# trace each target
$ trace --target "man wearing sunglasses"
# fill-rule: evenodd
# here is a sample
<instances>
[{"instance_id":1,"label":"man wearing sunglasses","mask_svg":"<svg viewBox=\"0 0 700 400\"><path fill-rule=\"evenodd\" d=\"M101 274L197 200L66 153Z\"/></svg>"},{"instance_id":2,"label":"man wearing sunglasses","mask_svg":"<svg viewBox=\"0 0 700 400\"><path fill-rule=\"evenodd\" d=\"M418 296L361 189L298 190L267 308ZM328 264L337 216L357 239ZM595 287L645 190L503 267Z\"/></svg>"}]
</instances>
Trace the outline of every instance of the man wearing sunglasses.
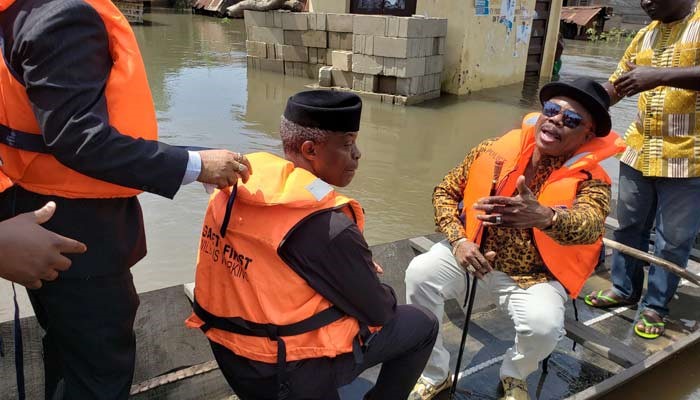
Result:
<instances>
[{"instance_id":1,"label":"man wearing sunglasses","mask_svg":"<svg viewBox=\"0 0 700 400\"><path fill-rule=\"evenodd\" d=\"M564 334L564 305L568 297L575 298L597 263L610 199L610 179L598 162L623 150L619 136L610 132L609 97L601 85L588 79L579 79L570 83L557 82L545 85L540 92L543 112L526 116L520 129L513 130L498 138L486 140L470 151L462 163L452 170L435 189L433 196L436 226L447 238L411 261L406 273L407 302L426 306L442 321L445 299L463 299L468 287L467 276L478 277L479 298L495 304L513 320L516 343L506 352L500 371L505 399L528 399L526 377L538 368L538 363L549 355ZM423 400L432 398L452 384L449 372L449 354L439 336L430 359L410 398ZM494 171L494 164L502 165L501 171Z\"/></svg>"},{"instance_id":2,"label":"man wearing sunglasses","mask_svg":"<svg viewBox=\"0 0 700 400\"><path fill-rule=\"evenodd\" d=\"M655 224L654 254L685 267L695 238L700 229L700 215L696 204L700 194L700 62L698 27L700 23L700 11L695 0L641 0L641 6L653 21L635 36L606 86L614 104L623 97L639 94L637 118L629 127L625 135L627 147L621 157L617 210L616 216L619 224L613 235L616 241L646 251L648 247L651 229ZM636 334L647 339L654 339L663 334L665 327L664 318L669 312L668 303L674 295L679 283L679 277L653 265L649 269L647 290L643 298L644 271L642 262L614 251L612 267L612 288L591 293L584 299L588 305L601 308L635 305L641 301L639 318L633 327Z\"/></svg>"}]
</instances>

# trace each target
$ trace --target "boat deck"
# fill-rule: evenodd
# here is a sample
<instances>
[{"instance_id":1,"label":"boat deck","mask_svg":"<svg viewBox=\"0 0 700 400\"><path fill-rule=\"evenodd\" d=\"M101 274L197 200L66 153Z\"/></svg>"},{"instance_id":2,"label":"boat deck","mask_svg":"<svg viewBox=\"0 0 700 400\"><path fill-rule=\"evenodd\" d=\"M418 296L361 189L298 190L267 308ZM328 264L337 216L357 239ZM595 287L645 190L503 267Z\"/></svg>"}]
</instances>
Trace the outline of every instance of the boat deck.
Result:
<instances>
[{"instance_id":1,"label":"boat deck","mask_svg":"<svg viewBox=\"0 0 700 400\"><path fill-rule=\"evenodd\" d=\"M700 337L699 325L700 313L697 303L700 288L681 283L676 297L673 301L665 335L655 340L646 340L637 336L633 331L633 324L636 318L637 308L624 307L608 310L595 309L588 306L580 299L576 301L578 310L578 322L575 317L573 301L567 303L565 326L568 334L557 346L548 363L547 373L541 368L528 378L529 391L535 399L590 399L598 397L643 372L678 351L698 341ZM493 306L478 304L479 292L471 325L456 396L460 399L498 399L500 395L499 369L505 350L513 344L514 330L508 317ZM445 345L452 355L451 370L454 370L464 321L464 313L457 301L450 301L446 308L446 318L442 326L443 336ZM343 399L362 399L361 394L369 388L379 369L374 369L364 374L358 381L340 390ZM581 296L594 290L609 288L609 274L606 266L601 266L586 284ZM418 252L423 251L428 244L423 238L411 244ZM688 268L692 271L700 271L700 265L691 260ZM402 281L391 280L392 287L403 287ZM447 400L447 391L441 394L438 399Z\"/></svg>"},{"instance_id":2,"label":"boat deck","mask_svg":"<svg viewBox=\"0 0 700 400\"><path fill-rule=\"evenodd\" d=\"M558 345L550 359L546 374L542 368L528 378L530 393L537 399L592 399L604 394L700 340L700 308L696 304L700 289L682 281L676 297L673 301L665 335L658 339L649 341L636 336L632 330L636 309L620 308L608 311L591 308L577 300L579 319L575 319L573 302L567 302L566 326L567 336ZM179 285L140 294L141 304L136 319L137 357L132 399L235 399L217 367L206 339L199 331L185 328L183 322L191 312L191 305L186 293L192 290L191 285ZM503 353L512 343L515 333L507 316L481 301L478 292L457 394L459 399L495 399L499 397L499 369ZM394 287L400 302L405 300L404 272L411 259L442 237L438 234L372 246L375 259L383 265L385 272L382 280ZM43 366L41 360L41 339L43 332L33 317L22 319L27 398L43 398ZM16 399L12 321L0 321L0 336L5 343L5 358L0 358L0 400ZM449 301L446 306L446 317L442 326L445 345L453 355L451 368L455 365L465 315L457 301ZM376 378L379 367L367 371L352 384L338 390L343 400L360 400ZM587 282L582 294L609 287L608 269L603 265ZM697 274L700 270L700 264L690 261L689 270ZM447 400L446 391L438 399Z\"/></svg>"}]
</instances>

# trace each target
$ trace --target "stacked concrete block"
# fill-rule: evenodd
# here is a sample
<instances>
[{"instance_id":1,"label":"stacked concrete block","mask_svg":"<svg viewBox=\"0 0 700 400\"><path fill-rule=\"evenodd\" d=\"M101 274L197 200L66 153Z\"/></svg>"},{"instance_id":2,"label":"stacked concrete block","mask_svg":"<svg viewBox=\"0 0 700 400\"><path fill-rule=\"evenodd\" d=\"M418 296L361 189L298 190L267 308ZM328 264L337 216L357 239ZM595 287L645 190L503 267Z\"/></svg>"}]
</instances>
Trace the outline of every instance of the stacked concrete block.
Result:
<instances>
[{"instance_id":1,"label":"stacked concrete block","mask_svg":"<svg viewBox=\"0 0 700 400\"><path fill-rule=\"evenodd\" d=\"M306 62L300 62L284 61L284 69L283 73L287 75L295 76L300 77L315 78L319 76L320 70L323 66L316 64L310 64Z\"/></svg>"},{"instance_id":2,"label":"stacked concrete block","mask_svg":"<svg viewBox=\"0 0 700 400\"><path fill-rule=\"evenodd\" d=\"M353 89L354 75L357 74L347 71L343 71L330 66L331 70L332 86Z\"/></svg>"},{"instance_id":3,"label":"stacked concrete block","mask_svg":"<svg viewBox=\"0 0 700 400\"><path fill-rule=\"evenodd\" d=\"M301 31L305 31L309 30L309 15L306 13L300 13L291 12L287 13L282 13L282 28L285 30Z\"/></svg>"},{"instance_id":4,"label":"stacked concrete block","mask_svg":"<svg viewBox=\"0 0 700 400\"><path fill-rule=\"evenodd\" d=\"M273 28L253 26L250 30L248 34L248 38L253 41L264 42L270 44L284 44L284 31L279 28Z\"/></svg>"},{"instance_id":5,"label":"stacked concrete block","mask_svg":"<svg viewBox=\"0 0 700 400\"><path fill-rule=\"evenodd\" d=\"M327 29L330 32L336 32L353 33L354 14L340 14L328 13L327 15L326 13Z\"/></svg>"},{"instance_id":6,"label":"stacked concrete block","mask_svg":"<svg viewBox=\"0 0 700 400\"><path fill-rule=\"evenodd\" d=\"M353 34L356 35L382 36L386 35L387 20L387 16L363 15L355 15L353 22Z\"/></svg>"},{"instance_id":7,"label":"stacked concrete block","mask_svg":"<svg viewBox=\"0 0 700 400\"><path fill-rule=\"evenodd\" d=\"M283 34L283 40L284 44L290 45L310 47L321 48L327 48L327 31L305 31L285 30Z\"/></svg>"},{"instance_id":8,"label":"stacked concrete block","mask_svg":"<svg viewBox=\"0 0 700 400\"><path fill-rule=\"evenodd\" d=\"M327 64L328 38L326 15L322 13L297 13L282 11L259 12L255 11L245 11L244 16L248 39L247 44L249 64L252 68L270 70L296 76L300 76L317 79L320 67Z\"/></svg>"},{"instance_id":9,"label":"stacked concrete block","mask_svg":"<svg viewBox=\"0 0 700 400\"><path fill-rule=\"evenodd\" d=\"M309 59L309 63L311 64L328 65L327 59L327 49L316 48L310 47L308 49Z\"/></svg>"},{"instance_id":10,"label":"stacked concrete block","mask_svg":"<svg viewBox=\"0 0 700 400\"><path fill-rule=\"evenodd\" d=\"M352 88L353 90L369 92L378 92L379 76L377 75L357 73L353 73L353 83Z\"/></svg>"},{"instance_id":11,"label":"stacked concrete block","mask_svg":"<svg viewBox=\"0 0 700 400\"><path fill-rule=\"evenodd\" d=\"M381 94L404 96L439 95L440 85L440 76L443 66L444 41L447 31L447 20L435 18L355 15L353 22L353 62L352 69L353 73L370 74L379 76L376 88Z\"/></svg>"},{"instance_id":12,"label":"stacked concrete block","mask_svg":"<svg viewBox=\"0 0 700 400\"><path fill-rule=\"evenodd\" d=\"M345 32L336 32L328 31L328 47L331 49L351 51L353 50L353 34Z\"/></svg>"},{"instance_id":13,"label":"stacked concrete block","mask_svg":"<svg viewBox=\"0 0 700 400\"><path fill-rule=\"evenodd\" d=\"M247 54L252 57L261 58L267 58L267 44L264 42L259 42L247 40L246 41Z\"/></svg>"},{"instance_id":14,"label":"stacked concrete block","mask_svg":"<svg viewBox=\"0 0 700 400\"><path fill-rule=\"evenodd\" d=\"M324 87L328 87L332 86L332 67L328 66L324 66L319 69L319 86Z\"/></svg>"},{"instance_id":15,"label":"stacked concrete block","mask_svg":"<svg viewBox=\"0 0 700 400\"><path fill-rule=\"evenodd\" d=\"M382 74L384 68L383 61L383 57L377 57L353 52L352 61L352 71L365 74L378 75Z\"/></svg>"},{"instance_id":16,"label":"stacked concrete block","mask_svg":"<svg viewBox=\"0 0 700 400\"><path fill-rule=\"evenodd\" d=\"M249 66L253 68L271 70L291 75L318 78L320 86L332 86L338 89L356 91L365 97L387 103L404 105L439 96L448 20L418 16L405 17L323 13L297 13L282 11L257 12L245 11L245 21L248 38L246 42Z\"/></svg>"},{"instance_id":17,"label":"stacked concrete block","mask_svg":"<svg viewBox=\"0 0 700 400\"><path fill-rule=\"evenodd\" d=\"M352 55L353 55L352 51L344 51L340 50L338 51L332 51L332 66L342 71L352 71Z\"/></svg>"},{"instance_id":18,"label":"stacked concrete block","mask_svg":"<svg viewBox=\"0 0 700 400\"><path fill-rule=\"evenodd\" d=\"M279 54L282 60L286 61L297 62L302 62L306 63L309 62L309 48L302 46L280 45L275 45L276 56Z\"/></svg>"},{"instance_id":19,"label":"stacked concrete block","mask_svg":"<svg viewBox=\"0 0 700 400\"><path fill-rule=\"evenodd\" d=\"M308 23L309 29L313 30L322 31L327 31L327 19L325 13L308 13Z\"/></svg>"}]
</instances>

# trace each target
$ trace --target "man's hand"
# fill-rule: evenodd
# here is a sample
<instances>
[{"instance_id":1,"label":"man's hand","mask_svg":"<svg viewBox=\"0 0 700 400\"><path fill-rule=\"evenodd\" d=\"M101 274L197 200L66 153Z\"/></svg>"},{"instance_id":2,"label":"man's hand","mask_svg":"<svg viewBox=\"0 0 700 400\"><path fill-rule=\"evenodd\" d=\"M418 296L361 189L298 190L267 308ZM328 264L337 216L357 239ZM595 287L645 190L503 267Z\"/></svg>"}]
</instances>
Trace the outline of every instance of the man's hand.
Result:
<instances>
[{"instance_id":1,"label":"man's hand","mask_svg":"<svg viewBox=\"0 0 700 400\"><path fill-rule=\"evenodd\" d=\"M460 242L454 250L455 259L456 259L459 265L479 279L483 279L484 276L493 270L491 263L495 258L496 253L492 251L487 252L485 255L482 255L477 244L467 240Z\"/></svg>"},{"instance_id":2,"label":"man's hand","mask_svg":"<svg viewBox=\"0 0 700 400\"><path fill-rule=\"evenodd\" d=\"M525 183L525 176L520 176L517 181L517 187L519 194L514 197L497 196L481 198L472 208L488 213L477 215L477 219L481 220L485 226L500 226L521 229L531 228L546 229L552 224L552 219L554 216L554 211L550 208L541 205L535 196Z\"/></svg>"},{"instance_id":3,"label":"man's hand","mask_svg":"<svg viewBox=\"0 0 700 400\"><path fill-rule=\"evenodd\" d=\"M630 62L627 62L628 71L618 78L613 84L616 92L620 95L629 97L641 92L649 90L663 85L663 78L664 68L659 68L642 66L638 66Z\"/></svg>"},{"instance_id":4,"label":"man's hand","mask_svg":"<svg viewBox=\"0 0 700 400\"><path fill-rule=\"evenodd\" d=\"M197 181L215 185L220 189L234 185L240 177L245 184L252 173L252 168L247 158L243 155L226 150L205 150L199 152L202 164L201 171Z\"/></svg>"},{"instance_id":5,"label":"man's hand","mask_svg":"<svg viewBox=\"0 0 700 400\"><path fill-rule=\"evenodd\" d=\"M384 273L383 267L377 262L373 260L373 262L376 274L380 276L382 276Z\"/></svg>"},{"instance_id":6,"label":"man's hand","mask_svg":"<svg viewBox=\"0 0 700 400\"><path fill-rule=\"evenodd\" d=\"M53 202L49 202L39 210L22 214L0 223L0 277L16 282L31 289L39 289L42 285L42 280L49 281L56 279L60 271L65 271L71 266L71 260L61 254L83 253L88 249L83 243L58 235L39 226L52 218L57 205Z\"/></svg>"}]
</instances>

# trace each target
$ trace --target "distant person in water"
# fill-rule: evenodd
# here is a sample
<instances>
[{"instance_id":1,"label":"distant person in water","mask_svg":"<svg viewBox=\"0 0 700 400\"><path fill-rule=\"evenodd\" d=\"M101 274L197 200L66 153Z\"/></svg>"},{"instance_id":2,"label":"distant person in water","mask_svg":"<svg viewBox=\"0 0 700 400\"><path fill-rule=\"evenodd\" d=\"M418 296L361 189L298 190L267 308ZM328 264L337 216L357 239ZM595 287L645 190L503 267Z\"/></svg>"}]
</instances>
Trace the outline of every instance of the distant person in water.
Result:
<instances>
[{"instance_id":1,"label":"distant person in water","mask_svg":"<svg viewBox=\"0 0 700 400\"><path fill-rule=\"evenodd\" d=\"M643 251L648 251L651 229L655 226L654 254L685 268L700 227L700 213L697 204L700 194L700 55L697 50L700 45L700 11L695 0L641 0L641 6L654 22L639 31L627 49L617 68L605 85L613 105L622 98L639 94L637 117L629 127L625 135L627 147L620 159L619 186L616 216L619 226L614 233L614 240ZM643 338L654 339L662 335L665 329L664 317L669 313L668 304L675 294L680 278L667 270L652 265L649 269L647 291L643 296L644 262L614 250L612 268L612 288L587 294L585 300L588 305L601 308L635 305L641 301L639 316L634 326L635 333Z\"/></svg>"},{"instance_id":2,"label":"distant person in water","mask_svg":"<svg viewBox=\"0 0 700 400\"><path fill-rule=\"evenodd\" d=\"M559 79L562 66L562 59L561 59L565 46L565 44L563 36L560 31L558 38L552 74L552 80L557 80Z\"/></svg>"},{"instance_id":3,"label":"distant person in water","mask_svg":"<svg viewBox=\"0 0 700 400\"><path fill-rule=\"evenodd\" d=\"M446 299L464 299L468 286L468 276L478 280L479 292L511 317L515 332L515 344L506 352L500 371L505 400L528 400L526 379L551 352L564 334L564 305L568 297L575 298L598 262L604 229L604 222L609 210L611 180L598 162L622 150L618 136L610 132L609 97L601 85L588 79L580 79L570 83L549 83L540 90L541 113L526 115L520 129L513 130L498 138L486 140L469 152L463 162L448 173L435 189L433 196L436 226L447 238L412 260L405 274L407 303L426 306L442 321ZM452 385L449 367L450 355L439 336L427 365L409 399L428 400ZM492 180L497 180L497 196L489 196ZM503 165L500 172L493 170L496 163Z\"/></svg>"},{"instance_id":4,"label":"distant person in water","mask_svg":"<svg viewBox=\"0 0 700 400\"><path fill-rule=\"evenodd\" d=\"M194 313L187 321L188 326L202 329L210 341L213 352L227 381L241 399L338 399L337 387L351 383L364 369L383 363L376 384L364 398L381 400L406 398L425 365L438 332L438 323L434 315L420 306L399 305L391 287L380 283L377 274L382 269L372 260L372 254L363 236L364 211L356 200L343 196L330 185L343 188L351 182L358 167L361 154L357 146L362 103L358 96L346 92L308 91L289 97L281 122L280 132L285 154L283 158L267 153L248 154L248 158L256 172L249 181L215 193L210 200L202 234L196 274Z\"/></svg>"}]
</instances>

